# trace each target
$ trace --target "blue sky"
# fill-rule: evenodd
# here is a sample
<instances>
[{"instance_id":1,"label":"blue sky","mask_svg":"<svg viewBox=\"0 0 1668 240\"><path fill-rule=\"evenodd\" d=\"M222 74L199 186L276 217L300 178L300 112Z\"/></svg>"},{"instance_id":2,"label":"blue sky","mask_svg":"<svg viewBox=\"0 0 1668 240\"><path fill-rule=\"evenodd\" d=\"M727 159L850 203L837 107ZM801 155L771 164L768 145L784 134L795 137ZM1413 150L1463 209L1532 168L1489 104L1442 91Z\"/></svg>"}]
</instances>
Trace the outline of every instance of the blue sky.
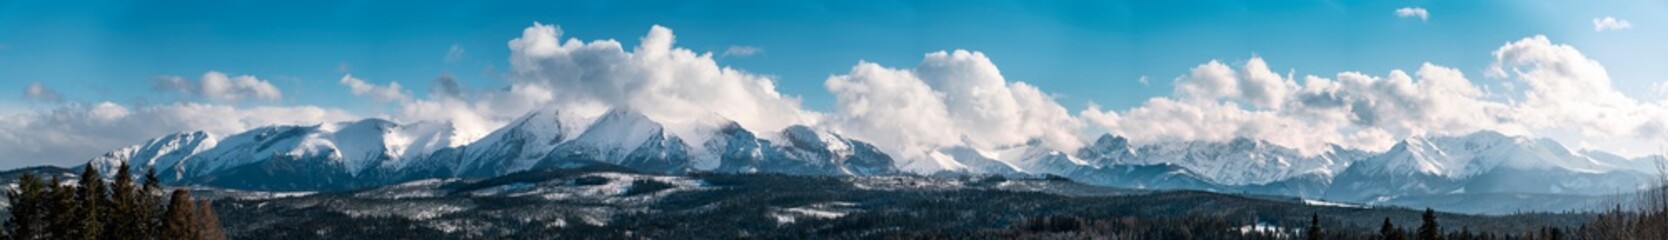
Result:
<instances>
[{"instance_id":1,"label":"blue sky","mask_svg":"<svg viewBox=\"0 0 1668 240\"><path fill-rule=\"evenodd\" d=\"M828 85L832 76L849 76L860 60L910 72L929 53L962 49L979 52L997 67L1007 83L1023 82L1052 97L1070 123L1096 131L1143 136L1123 124L1100 124L1080 112L1093 102L1129 121L1148 117L1131 111L1157 98L1180 99L1177 82L1213 59L1236 69L1265 60L1273 73L1292 75L1299 86L1306 74L1333 79L1341 71L1383 76L1398 68L1412 73L1427 62L1458 70L1496 102L1518 109L1532 109L1513 90L1525 88L1512 77L1484 77L1496 60L1494 52L1509 43L1544 35L1553 45L1579 48L1577 56L1602 63L1614 90L1639 103L1668 98L1668 44L1668 3L1650 0L1587 2L1555 1L759 1L197 1L125 2L0 0L0 105L0 129L13 129L11 139L61 139L64 143L93 142L69 154L49 154L71 146L0 147L0 154L72 159L157 135L152 131L126 135L68 130L115 126L43 125L51 115L84 110L94 114L102 102L122 106L125 114L143 106L189 102L246 110L264 107L313 107L317 116L399 116L397 107L356 95L341 83L345 73L379 86L395 82L422 99L441 75L456 77L467 90L486 91L509 89L527 81L512 79L510 39L522 38L535 22L560 27L562 39L618 40L629 52L656 24L676 31L676 47L712 53L716 64L772 78L776 92L799 98L805 111L840 114L843 104ZM254 76L282 90L282 97L265 101L216 101L159 89L157 79L174 76L193 81L209 71ZM1514 116L1514 126L1476 126L1457 129L1513 131L1556 137L1573 145L1604 145L1598 130L1541 129L1565 119ZM1333 130L1344 132L1328 141L1376 136L1395 138L1448 131L1425 125L1377 126L1349 124ZM202 127L230 131L255 125L306 121L263 121L254 113L233 124ZM1607 16L1629 23L1627 28L1596 30L1594 21ZM1266 137L1249 122L1226 136ZM1621 133L1654 131L1649 120L1629 121L1640 130L1616 130ZM1427 10L1427 18L1397 15L1402 7ZM1656 114L1657 106L1644 106L1618 115ZM37 86L62 96L47 100L32 92ZM179 131L199 127L189 122L158 130ZM1194 139L1200 136L1153 136L1148 139ZM1014 133L1017 138L1041 138L1043 133ZM753 49L752 54L727 54L729 49ZM61 128L53 131L27 132L23 128ZM1277 109L1245 109L1279 115Z\"/></svg>"},{"instance_id":2,"label":"blue sky","mask_svg":"<svg viewBox=\"0 0 1668 240\"><path fill-rule=\"evenodd\" d=\"M1111 107L1131 107L1152 96L1168 94L1170 81L1193 66L1214 59L1234 62L1254 55L1269 59L1277 70L1324 76L1343 71L1380 73L1430 62L1456 67L1476 76L1492 59L1490 51L1504 42L1538 34L1579 47L1588 55L1605 62L1620 87L1640 95L1668 72L1668 48L1660 43L1667 4L1656 1L1608 1L1596 4L1555 1L1205 1L1194 2L1144 1L1119 2L955 1L884 2L840 1L560 1L464 3L449 1L328 1L304 2L204 1L134 2L8 1L0 5L0 89L20 89L31 82L42 82L78 101L132 101L139 96L153 98L148 79L161 75L194 76L210 70L259 76L287 90L286 102L332 105L352 96L334 87L344 63L352 73L375 82L398 81L413 89L426 89L431 79L448 72L475 88L502 87L507 55L505 42L534 21L561 26L568 36L584 39L617 39L630 45L651 25L659 24L678 30L680 47L721 53L731 46L749 46L763 50L751 57L723 56L719 64L777 77L781 92L802 96L808 108L827 109L833 103L821 83L829 76L843 72L860 59L896 66L912 66L926 52L956 49L980 50L990 56L1009 78L1034 84L1058 96L1068 108L1077 109L1090 100ZM1594 32L1591 19L1609 15L1631 21L1634 30ZM1421 7L1431 11L1429 21L1395 17L1394 8ZM445 58L455 44L466 56L450 63ZM1145 75L1155 85L1145 87L1137 81Z\"/></svg>"}]
</instances>

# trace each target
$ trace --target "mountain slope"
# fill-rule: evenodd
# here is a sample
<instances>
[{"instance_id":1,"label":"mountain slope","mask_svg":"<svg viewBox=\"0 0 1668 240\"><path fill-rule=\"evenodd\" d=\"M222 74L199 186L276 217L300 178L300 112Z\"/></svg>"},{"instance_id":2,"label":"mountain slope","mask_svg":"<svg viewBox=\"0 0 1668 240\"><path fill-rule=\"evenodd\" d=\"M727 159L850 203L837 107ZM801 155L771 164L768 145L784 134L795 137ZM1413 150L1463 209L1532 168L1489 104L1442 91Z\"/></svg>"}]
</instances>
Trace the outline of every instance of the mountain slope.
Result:
<instances>
[{"instance_id":1,"label":"mountain slope","mask_svg":"<svg viewBox=\"0 0 1668 240\"><path fill-rule=\"evenodd\" d=\"M734 124L724 128L704 146L709 149L719 149L720 166L711 171L733 173L779 173L803 175L842 175L865 176L900 174L891 157L883 153L876 147L867 143L848 139L834 133L815 129L801 125L791 126L782 130L779 137L783 142L776 142L766 139L762 139Z\"/></svg>"},{"instance_id":2,"label":"mountain slope","mask_svg":"<svg viewBox=\"0 0 1668 240\"><path fill-rule=\"evenodd\" d=\"M143 143L119 149L94 158L88 162L102 173L112 175L116 172L116 168L123 162L128 162L131 170L141 170L134 173L143 174L145 169L170 170L178 172L185 160L216 145L218 141L214 136L200 131L171 134L149 140Z\"/></svg>"},{"instance_id":3,"label":"mountain slope","mask_svg":"<svg viewBox=\"0 0 1668 240\"><path fill-rule=\"evenodd\" d=\"M794 126L762 137L731 122L721 127L699 127L686 129L715 129L711 132L694 133L706 142L692 143L655 120L629 109L612 109L596 117L551 110L530 113L476 141L467 143L458 142L450 123L421 123L402 125L378 119L304 126L267 126L218 139L203 132L171 134L97 157L89 163L107 170L124 161L133 162L136 170L156 168L170 184L196 184L220 187L263 190L334 190L360 188L424 178L491 177L538 168L569 168L594 165L607 165L654 173L683 173L697 171L742 172L766 172L805 175L885 175L898 173L891 158L869 144L805 126Z\"/></svg>"},{"instance_id":4,"label":"mountain slope","mask_svg":"<svg viewBox=\"0 0 1668 240\"><path fill-rule=\"evenodd\" d=\"M1651 183L1651 174L1632 167L1639 164L1616 159L1594 158L1572 151L1551 140L1507 136L1493 132L1479 132L1462 136L1421 138L1411 138L1399 143L1387 152L1356 164L1337 177L1327 195L1328 199L1369 202L1382 201L1412 195L1475 193L1517 193L1599 195L1634 191Z\"/></svg>"},{"instance_id":5,"label":"mountain slope","mask_svg":"<svg viewBox=\"0 0 1668 240\"><path fill-rule=\"evenodd\" d=\"M585 120L556 110L544 110L532 112L490 133L481 139L455 150L457 156L439 156L429 159L438 168L450 169L456 176L495 176L531 168L553 148L562 141L568 139L571 132L582 127L579 122Z\"/></svg>"},{"instance_id":6,"label":"mountain slope","mask_svg":"<svg viewBox=\"0 0 1668 240\"><path fill-rule=\"evenodd\" d=\"M1444 199L1440 195L1467 194L1548 194L1593 196L1631 191L1649 182L1648 161L1595 152L1574 152L1551 140L1511 137L1489 131L1450 137L1409 138L1385 153L1370 153L1336 147L1329 151L1309 154L1263 141L1242 138L1224 142L1194 141L1152 143L1138 146L1121 137L1106 134L1084 148L1069 151L1051 148L1037 141L981 149L966 145L941 147L927 151L928 158L899 161L870 144L816 127L797 125L774 131L756 131L727 120L680 121L670 125L629 109L613 109L588 115L556 110L533 111L472 142L461 142L448 123L417 123L404 125L377 119L303 126L269 126L220 137L201 132L170 134L96 157L89 163L108 173L120 162L130 162L137 172L155 168L169 184L261 190L312 191L356 189L419 179L491 177L540 168L617 167L662 175L701 172L842 176L910 175L900 169L929 160L947 170L915 174L935 176L975 176L1035 177L1051 175L1099 185L1143 189L1183 189L1290 196L1360 203L1412 204L1409 199Z\"/></svg>"}]
</instances>

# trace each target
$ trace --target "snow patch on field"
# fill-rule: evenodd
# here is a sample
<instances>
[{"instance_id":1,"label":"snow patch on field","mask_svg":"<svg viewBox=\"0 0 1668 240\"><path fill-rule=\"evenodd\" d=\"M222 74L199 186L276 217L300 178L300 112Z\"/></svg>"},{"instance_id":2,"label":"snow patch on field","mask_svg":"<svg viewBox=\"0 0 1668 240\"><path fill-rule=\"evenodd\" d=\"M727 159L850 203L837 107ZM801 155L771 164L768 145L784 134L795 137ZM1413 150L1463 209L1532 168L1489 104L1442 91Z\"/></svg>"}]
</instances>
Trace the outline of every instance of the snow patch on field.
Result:
<instances>
[{"instance_id":1,"label":"snow patch on field","mask_svg":"<svg viewBox=\"0 0 1668 240\"><path fill-rule=\"evenodd\" d=\"M1324 201L1323 200L1303 199L1303 203L1307 205L1314 206L1342 207L1351 208L1366 208L1363 206L1357 205L1344 203Z\"/></svg>"},{"instance_id":2,"label":"snow patch on field","mask_svg":"<svg viewBox=\"0 0 1668 240\"><path fill-rule=\"evenodd\" d=\"M607 226L607 219L598 216L586 215L581 215L580 217L582 221L583 221L587 224L595 226Z\"/></svg>"},{"instance_id":3,"label":"snow patch on field","mask_svg":"<svg viewBox=\"0 0 1668 240\"><path fill-rule=\"evenodd\" d=\"M332 207L338 211L353 217L398 217L413 220L426 220L438 218L450 214L471 210L473 206L463 204L459 204L432 202L405 202L407 203L385 204L341 204Z\"/></svg>"},{"instance_id":4,"label":"snow patch on field","mask_svg":"<svg viewBox=\"0 0 1668 240\"><path fill-rule=\"evenodd\" d=\"M842 217L848 213L842 212L838 212L818 209L806 208L790 208L783 211L787 212L796 213L799 215L801 215L819 218L830 219Z\"/></svg>"},{"instance_id":5,"label":"snow patch on field","mask_svg":"<svg viewBox=\"0 0 1668 240\"><path fill-rule=\"evenodd\" d=\"M847 180L850 184L859 189L866 190L877 190L896 191L901 190L924 191L941 191L958 190L967 188L966 183L957 179L941 178L931 178L896 176L879 176L875 177L854 177Z\"/></svg>"},{"instance_id":6,"label":"snow patch on field","mask_svg":"<svg viewBox=\"0 0 1668 240\"><path fill-rule=\"evenodd\" d=\"M1295 236L1295 230L1291 230L1283 227L1276 226L1266 223L1259 222L1259 223L1251 225L1246 225L1232 229L1244 235L1256 233L1273 235L1275 238L1282 239L1290 238Z\"/></svg>"},{"instance_id":7,"label":"snow patch on field","mask_svg":"<svg viewBox=\"0 0 1668 240\"><path fill-rule=\"evenodd\" d=\"M271 192L249 191L243 191L219 189L215 189L213 194L219 194L231 198L241 200L265 200L287 198L305 197L318 193L309 191L303 192ZM199 190L194 188L193 190Z\"/></svg>"},{"instance_id":8,"label":"snow patch on field","mask_svg":"<svg viewBox=\"0 0 1668 240\"><path fill-rule=\"evenodd\" d=\"M479 197L492 196L506 196L504 195L514 196L518 195L517 193L526 191L535 185L532 183L511 183L509 184L501 185L479 190L471 191L470 195Z\"/></svg>"},{"instance_id":9,"label":"snow patch on field","mask_svg":"<svg viewBox=\"0 0 1668 240\"><path fill-rule=\"evenodd\" d=\"M856 204L847 202L830 202L826 203L814 204L808 206L779 209L772 211L769 215L779 224L788 224L793 223L802 218L827 219L834 219L843 217L855 211Z\"/></svg>"},{"instance_id":10,"label":"snow patch on field","mask_svg":"<svg viewBox=\"0 0 1668 240\"><path fill-rule=\"evenodd\" d=\"M565 227L567 226L567 222L563 219L554 219L546 223L546 227L549 228L560 228Z\"/></svg>"},{"instance_id":11,"label":"snow patch on field","mask_svg":"<svg viewBox=\"0 0 1668 240\"><path fill-rule=\"evenodd\" d=\"M455 179L426 179L403 183L362 192L355 194L355 197L363 198L384 199L430 198L443 196L447 193L439 189L439 186L458 181Z\"/></svg>"},{"instance_id":12,"label":"snow patch on field","mask_svg":"<svg viewBox=\"0 0 1668 240\"><path fill-rule=\"evenodd\" d=\"M561 201L595 201L599 202L644 201L652 200L673 192L698 189L704 184L700 181L685 177L630 174L606 172L585 174L573 179L559 179L535 183L515 183L469 192L474 196L508 196L512 197L535 196L548 200ZM635 187L637 181L653 181L667 184L673 186L668 189L660 190L652 194L624 196L631 188ZM601 179L605 181L596 183L581 183L580 179Z\"/></svg>"},{"instance_id":13,"label":"snow patch on field","mask_svg":"<svg viewBox=\"0 0 1668 240\"><path fill-rule=\"evenodd\" d=\"M481 221L464 219L447 219L445 220L426 221L424 225L429 228L448 233L452 233L465 232L466 238L479 238L481 228L482 229L491 228L492 225Z\"/></svg>"}]
</instances>

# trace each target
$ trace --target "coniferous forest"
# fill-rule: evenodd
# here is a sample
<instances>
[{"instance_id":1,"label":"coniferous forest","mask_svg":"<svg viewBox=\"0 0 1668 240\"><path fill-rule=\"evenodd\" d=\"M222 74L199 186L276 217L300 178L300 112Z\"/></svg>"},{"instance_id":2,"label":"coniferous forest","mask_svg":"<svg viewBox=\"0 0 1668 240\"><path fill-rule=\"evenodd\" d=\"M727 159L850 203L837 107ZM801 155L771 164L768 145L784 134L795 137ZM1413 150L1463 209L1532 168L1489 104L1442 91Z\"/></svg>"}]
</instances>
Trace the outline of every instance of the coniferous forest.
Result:
<instances>
[{"instance_id":1,"label":"coniferous forest","mask_svg":"<svg viewBox=\"0 0 1668 240\"><path fill-rule=\"evenodd\" d=\"M371 189L285 198L225 199L218 206L193 198L191 191L161 187L154 172L139 178L120 170L109 178L20 175L6 195L8 208L1 239L282 239L329 237L340 239L410 238L512 239L723 238L789 238L819 236L827 238L962 239L1632 239L1660 239L1668 233L1668 193L1652 190L1602 213L1532 213L1503 216L1479 216L1393 208L1361 208L1294 205L1259 197L1184 191L1133 192L1087 186L1061 179L1012 179L997 177L953 180L926 178L886 178L866 179L758 174L694 174L710 190L688 191L673 178L612 170L581 169L526 172L498 178L455 181L430 187ZM562 200L475 194L511 186L556 189L623 185L620 195L590 200ZM470 210L412 218L395 213L463 202ZM542 210L568 216L612 211L611 217L535 219ZM383 194L405 195L409 192L443 192L431 196L388 198ZM1093 192L1110 190L1111 195L1067 196L1062 192ZM927 190L951 183L971 187L958 190ZM220 217L228 217L236 232L221 228ZM93 168L83 168L79 176L102 176ZM817 212L838 213L838 218L818 217ZM444 231L430 226L437 223L453 227ZM1016 191L1013 186L1034 186L1033 190ZM854 181L868 188L852 188Z\"/></svg>"},{"instance_id":2,"label":"coniferous forest","mask_svg":"<svg viewBox=\"0 0 1668 240\"><path fill-rule=\"evenodd\" d=\"M18 177L15 188L6 192L9 210L0 239L32 240L37 239L108 239L131 240L164 239L223 239L227 238L209 201L193 199L190 192L184 189L167 190L160 183L154 171L147 172L141 182L135 182L135 177L124 163L107 182L93 166L87 165L75 182L66 182L58 176L46 178L27 172Z\"/></svg>"}]
</instances>

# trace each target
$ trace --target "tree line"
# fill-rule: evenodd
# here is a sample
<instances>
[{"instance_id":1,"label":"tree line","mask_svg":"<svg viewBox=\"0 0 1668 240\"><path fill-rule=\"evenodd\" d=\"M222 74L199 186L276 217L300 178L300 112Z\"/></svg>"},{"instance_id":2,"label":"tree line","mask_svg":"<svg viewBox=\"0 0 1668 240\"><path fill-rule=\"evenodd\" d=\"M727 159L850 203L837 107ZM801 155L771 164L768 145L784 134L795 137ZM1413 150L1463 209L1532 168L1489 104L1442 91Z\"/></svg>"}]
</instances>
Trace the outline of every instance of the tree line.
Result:
<instances>
[{"instance_id":1,"label":"tree line","mask_svg":"<svg viewBox=\"0 0 1668 240\"><path fill-rule=\"evenodd\" d=\"M227 239L209 200L193 200L189 191L182 189L174 189L164 197L165 190L161 185L154 169L146 172L142 183L136 183L129 166L123 162L111 181L106 181L91 163L85 166L79 180L73 183L66 182L58 176L52 176L49 180L26 172L17 180L16 187L5 192L9 202L10 215L0 232L0 239L30 240L41 239L112 239L117 240L182 239L205 239L212 240Z\"/></svg>"}]
</instances>

